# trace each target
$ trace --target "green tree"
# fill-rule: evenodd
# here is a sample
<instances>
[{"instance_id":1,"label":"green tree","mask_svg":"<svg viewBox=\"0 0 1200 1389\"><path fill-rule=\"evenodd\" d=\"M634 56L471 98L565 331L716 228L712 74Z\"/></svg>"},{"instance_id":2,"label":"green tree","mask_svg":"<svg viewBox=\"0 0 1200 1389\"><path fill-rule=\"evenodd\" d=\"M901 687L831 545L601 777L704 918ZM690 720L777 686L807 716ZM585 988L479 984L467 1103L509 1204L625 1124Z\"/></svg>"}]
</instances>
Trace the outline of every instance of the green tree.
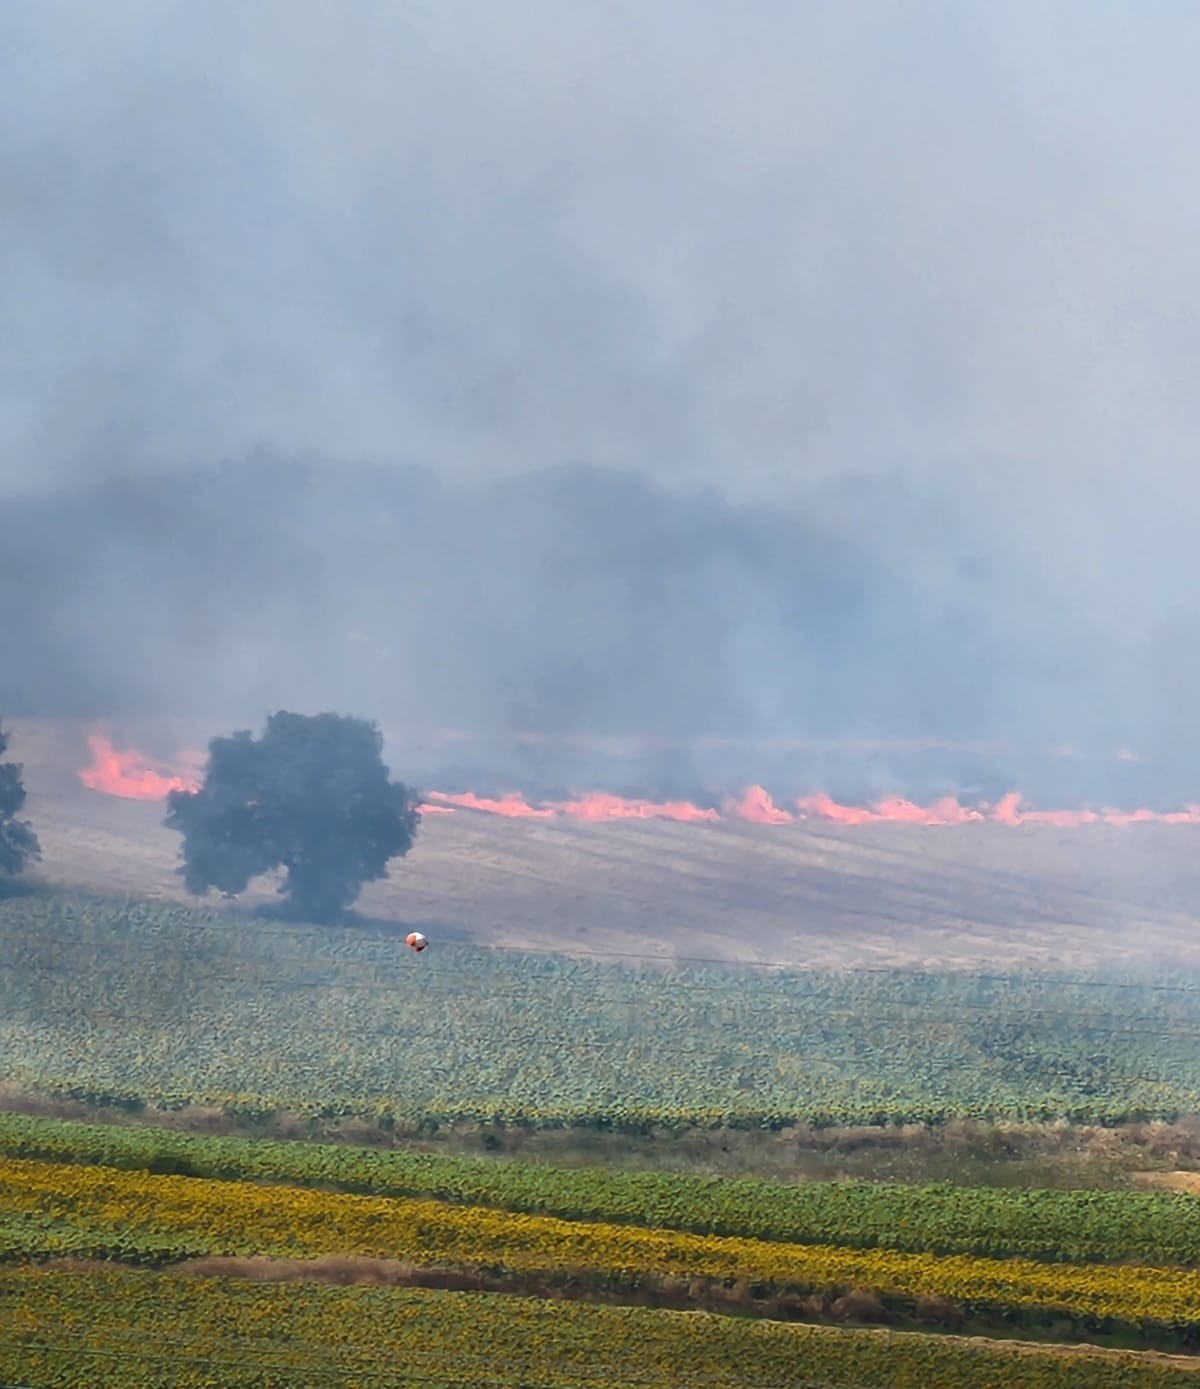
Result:
<instances>
[{"instance_id":1,"label":"green tree","mask_svg":"<svg viewBox=\"0 0 1200 1389\"><path fill-rule=\"evenodd\" d=\"M22 779L22 767L13 763L0 763L0 875L11 876L20 873L30 862L40 859L41 851L37 837L28 823L16 818L27 798ZM4 730L0 726L0 758L6 752L8 744Z\"/></svg>"},{"instance_id":2,"label":"green tree","mask_svg":"<svg viewBox=\"0 0 1200 1389\"><path fill-rule=\"evenodd\" d=\"M308 716L282 711L271 715L259 740L245 731L211 741L204 782L198 790L170 792L165 824L183 835L181 868L188 890L201 896L213 887L232 895L244 890L252 878L283 866L287 875L279 890L286 895L290 913L306 920L335 921L357 898L364 883L385 877L388 861L409 851L419 825L418 797L400 782L391 782L382 757L382 736L374 723L328 713Z\"/></svg>"}]
</instances>

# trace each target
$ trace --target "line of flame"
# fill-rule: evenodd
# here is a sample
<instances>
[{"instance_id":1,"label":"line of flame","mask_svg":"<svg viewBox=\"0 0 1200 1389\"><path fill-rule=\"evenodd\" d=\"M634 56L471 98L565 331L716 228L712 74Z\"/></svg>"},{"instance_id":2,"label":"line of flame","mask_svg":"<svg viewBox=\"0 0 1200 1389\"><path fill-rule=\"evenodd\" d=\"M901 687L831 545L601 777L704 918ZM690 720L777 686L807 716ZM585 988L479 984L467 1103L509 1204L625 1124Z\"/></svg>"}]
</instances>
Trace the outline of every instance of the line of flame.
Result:
<instances>
[{"instance_id":1,"label":"line of flame","mask_svg":"<svg viewBox=\"0 0 1200 1389\"><path fill-rule=\"evenodd\" d=\"M155 763L134 749L117 750L104 732L93 732L86 737L92 757L92 764L78 773L79 780L85 787L109 795L132 799L161 800L172 790L193 790L200 784L200 765L203 761L202 754L189 751L182 754L180 768L170 768L160 763Z\"/></svg>"},{"instance_id":2,"label":"line of flame","mask_svg":"<svg viewBox=\"0 0 1200 1389\"><path fill-rule=\"evenodd\" d=\"M424 814L449 814L462 810L510 818L545 820L564 818L594 822L657 819L688 823L715 823L729 819L770 826L816 821L851 826L874 824L949 826L985 822L1012 827L1028 824L1072 828L1095 824L1123 826L1142 823L1200 824L1200 804L1172 811L1100 809L1039 809L1022 806L1022 794L1013 790L993 804L964 806L953 796L944 796L927 807L900 797L886 797L869 806L843 805L822 791L795 798L791 808L776 803L765 788L753 784L737 797L725 799L720 809L685 802L629 799L605 792L587 792L568 800L533 803L516 791L492 798L471 793L426 792L420 807ZM192 751L182 754L177 768L153 761L134 749L118 750L104 731L94 731L87 739L93 762L77 774L83 786L110 796L143 800L161 800L173 789L193 790L200 785L203 754Z\"/></svg>"}]
</instances>

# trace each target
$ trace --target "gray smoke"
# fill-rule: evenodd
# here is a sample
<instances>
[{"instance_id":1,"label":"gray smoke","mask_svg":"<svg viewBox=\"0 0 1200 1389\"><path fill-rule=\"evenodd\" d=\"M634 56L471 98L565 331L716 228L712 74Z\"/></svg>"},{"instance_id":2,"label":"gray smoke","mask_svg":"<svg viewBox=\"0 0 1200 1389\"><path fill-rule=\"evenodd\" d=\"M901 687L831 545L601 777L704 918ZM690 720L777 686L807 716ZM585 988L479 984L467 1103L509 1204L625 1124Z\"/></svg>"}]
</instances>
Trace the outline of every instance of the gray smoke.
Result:
<instances>
[{"instance_id":1,"label":"gray smoke","mask_svg":"<svg viewBox=\"0 0 1200 1389\"><path fill-rule=\"evenodd\" d=\"M0 712L184 713L256 724L269 707L342 708L409 730L463 725L462 775L535 776L545 786L603 772L627 785L686 788L750 774L867 791L1021 785L1071 797L1200 798L1200 740L1189 707L1200 665L1195 467L1199 193L1186 151L1199 100L1189 66L1200 17L1159 3L1143 7L765 4L747 12L704 2L482 5L12 1L0 10L0 304ZM582 751L581 734L656 740L629 753ZM703 734L738 742L698 751Z\"/></svg>"}]
</instances>

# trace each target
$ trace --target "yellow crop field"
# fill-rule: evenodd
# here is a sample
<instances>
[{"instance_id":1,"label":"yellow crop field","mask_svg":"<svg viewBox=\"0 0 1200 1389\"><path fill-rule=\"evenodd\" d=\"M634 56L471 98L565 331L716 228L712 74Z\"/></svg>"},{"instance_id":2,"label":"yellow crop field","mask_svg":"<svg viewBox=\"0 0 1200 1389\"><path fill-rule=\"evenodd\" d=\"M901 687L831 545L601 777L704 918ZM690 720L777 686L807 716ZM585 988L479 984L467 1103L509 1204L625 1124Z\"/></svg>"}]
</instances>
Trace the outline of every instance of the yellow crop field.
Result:
<instances>
[{"instance_id":1,"label":"yellow crop field","mask_svg":"<svg viewBox=\"0 0 1200 1389\"><path fill-rule=\"evenodd\" d=\"M851 1385L860 1389L1194 1389L1199 1379L1191 1363L1144 1355L1038 1350L964 1338L792 1325L707 1315L480 1294L397 1289L328 1287L304 1282L271 1285L90 1267L72 1271L0 1270L0 1380L40 1389L207 1389L223 1385L285 1389L311 1385L419 1386L423 1389L517 1389L678 1389L682 1384L710 1389L825 1389Z\"/></svg>"},{"instance_id":2,"label":"yellow crop field","mask_svg":"<svg viewBox=\"0 0 1200 1389\"><path fill-rule=\"evenodd\" d=\"M1075 1316L1178 1326L1200 1324L1200 1271L1062 1264L784 1244L741 1238L704 1236L448 1205L434 1201L380 1198L11 1159L0 1161L0 1203L8 1214L2 1226L12 1254L94 1253L158 1263L198 1254L267 1254L295 1256L342 1253L534 1271L569 1268L625 1282L647 1274L743 1279L807 1288L858 1286L904 1296L938 1294L960 1302L994 1307L1053 1309Z\"/></svg>"}]
</instances>

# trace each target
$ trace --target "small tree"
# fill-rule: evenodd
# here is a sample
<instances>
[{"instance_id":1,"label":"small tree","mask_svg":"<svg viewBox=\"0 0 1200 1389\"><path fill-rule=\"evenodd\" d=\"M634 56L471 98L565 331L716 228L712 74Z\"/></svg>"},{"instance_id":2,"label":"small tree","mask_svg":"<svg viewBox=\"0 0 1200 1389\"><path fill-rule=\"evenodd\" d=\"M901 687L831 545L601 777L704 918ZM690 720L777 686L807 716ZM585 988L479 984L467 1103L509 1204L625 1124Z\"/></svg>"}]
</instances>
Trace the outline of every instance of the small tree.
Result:
<instances>
[{"instance_id":1,"label":"small tree","mask_svg":"<svg viewBox=\"0 0 1200 1389\"><path fill-rule=\"evenodd\" d=\"M270 716L260 740L245 731L211 741L203 785L196 791L171 791L164 823L184 835L181 871L189 891L201 895L213 887L232 895L244 890L252 878L280 867L288 871L280 892L286 894L291 913L309 921L334 921L356 900L364 883L385 877L388 860L409 852L419 823L416 796L401 783L391 782L382 758L382 737L374 723L329 713L307 716L281 711Z\"/></svg>"},{"instance_id":2,"label":"small tree","mask_svg":"<svg viewBox=\"0 0 1200 1389\"><path fill-rule=\"evenodd\" d=\"M13 763L0 763L0 875L9 876L18 874L31 862L41 858L40 842L29 824L16 818L26 801L26 792L22 780L22 767ZM0 758L7 751L7 736L0 726Z\"/></svg>"}]
</instances>

